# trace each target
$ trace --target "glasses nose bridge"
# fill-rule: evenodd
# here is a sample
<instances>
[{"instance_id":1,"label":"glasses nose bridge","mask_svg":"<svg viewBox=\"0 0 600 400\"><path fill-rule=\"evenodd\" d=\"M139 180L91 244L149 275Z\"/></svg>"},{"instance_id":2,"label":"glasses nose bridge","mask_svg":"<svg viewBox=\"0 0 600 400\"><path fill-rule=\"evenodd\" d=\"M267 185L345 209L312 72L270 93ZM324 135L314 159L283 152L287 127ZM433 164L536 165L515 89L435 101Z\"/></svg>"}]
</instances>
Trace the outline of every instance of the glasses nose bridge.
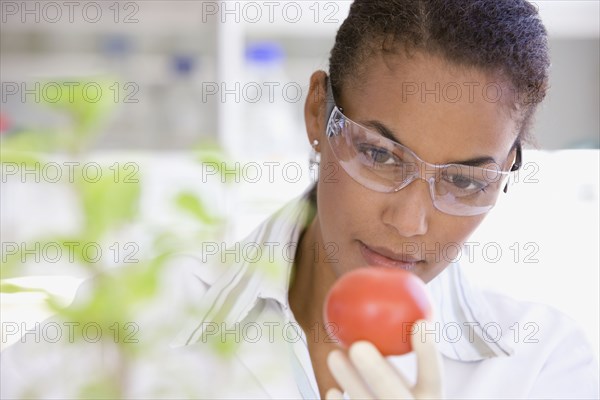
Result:
<instances>
[{"instance_id":1,"label":"glasses nose bridge","mask_svg":"<svg viewBox=\"0 0 600 400\"><path fill-rule=\"evenodd\" d=\"M430 163L420 158L415 152L408 148L400 144L404 157L408 157L410 159L404 163L410 165L409 169L410 173L409 174L411 178L409 182L411 182L417 177L421 179L431 183L431 177L437 177L443 169L445 167L439 165Z\"/></svg>"},{"instance_id":2,"label":"glasses nose bridge","mask_svg":"<svg viewBox=\"0 0 600 400\"><path fill-rule=\"evenodd\" d=\"M404 162L405 177L402 182L394 191L398 191L406 187L418 179L427 182L432 191L435 183L436 177L437 171L438 168L432 164L430 164L420 159L415 155L413 155L414 159L408 162ZM432 175L427 167L435 167L434 171L436 172Z\"/></svg>"},{"instance_id":3,"label":"glasses nose bridge","mask_svg":"<svg viewBox=\"0 0 600 400\"><path fill-rule=\"evenodd\" d=\"M405 188L411 184L416 180L420 180L425 181L428 185L430 198L435 207L435 186L438 175L442 169L442 167L427 162L421 159L415 153L409 152L412 160L406 163L405 167L407 171L406 174L406 178L393 192L397 192Z\"/></svg>"},{"instance_id":4,"label":"glasses nose bridge","mask_svg":"<svg viewBox=\"0 0 600 400\"><path fill-rule=\"evenodd\" d=\"M412 160L408 162L405 162L405 168L407 171L406 175L410 178L406 180L409 183L413 182L416 179L420 179L425 181L432 185L438 180L442 173L444 166L441 166L427 162L421 159L415 154L411 154Z\"/></svg>"}]
</instances>

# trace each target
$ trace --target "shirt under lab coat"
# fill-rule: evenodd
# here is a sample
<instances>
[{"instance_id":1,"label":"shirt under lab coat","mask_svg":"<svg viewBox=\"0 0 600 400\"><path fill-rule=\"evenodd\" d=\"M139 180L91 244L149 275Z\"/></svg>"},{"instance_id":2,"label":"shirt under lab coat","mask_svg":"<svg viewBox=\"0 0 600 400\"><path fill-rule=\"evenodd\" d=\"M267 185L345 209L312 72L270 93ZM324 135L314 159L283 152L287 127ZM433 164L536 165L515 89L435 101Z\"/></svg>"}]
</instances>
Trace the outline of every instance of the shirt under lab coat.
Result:
<instances>
[{"instance_id":1,"label":"shirt under lab coat","mask_svg":"<svg viewBox=\"0 0 600 400\"><path fill-rule=\"evenodd\" d=\"M144 346L144 356L127 364L127 378L120 386L123 397L137 398L320 398L307 346L307 340L316 340L317 329L305 333L298 325L288 304L288 289L294 254L300 235L309 220L311 210L309 201L303 196L291 202L266 221L232 251L207 260L205 255L180 257L165 276L160 294L146 311L141 311L136 322L140 333L138 340ZM427 285L434 303L437 329L424 334L435 335L443 360L446 398L598 398L598 364L581 330L572 319L547 306L513 300L502 295L478 290L469 285L457 264L452 264ZM81 389L93 374L120 368L118 350L93 343L67 343L63 340L56 343L19 343L4 351L0 357L2 398L35 397L52 398L85 397ZM413 353L389 359L411 382L416 380L416 361ZM157 327L170 327L174 337L166 341L156 338Z\"/></svg>"}]
</instances>

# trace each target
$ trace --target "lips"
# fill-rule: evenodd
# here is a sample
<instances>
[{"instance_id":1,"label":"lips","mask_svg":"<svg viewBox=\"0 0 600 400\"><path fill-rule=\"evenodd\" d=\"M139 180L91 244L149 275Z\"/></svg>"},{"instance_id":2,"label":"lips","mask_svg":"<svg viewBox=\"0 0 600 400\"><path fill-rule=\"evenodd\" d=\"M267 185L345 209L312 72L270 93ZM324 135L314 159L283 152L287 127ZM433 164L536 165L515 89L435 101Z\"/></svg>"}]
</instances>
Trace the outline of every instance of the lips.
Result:
<instances>
[{"instance_id":1,"label":"lips","mask_svg":"<svg viewBox=\"0 0 600 400\"><path fill-rule=\"evenodd\" d=\"M392 268L400 268L411 272L421 260L410 255L395 253L384 248L368 246L361 242L360 243L360 247L361 253L368 265Z\"/></svg>"}]
</instances>

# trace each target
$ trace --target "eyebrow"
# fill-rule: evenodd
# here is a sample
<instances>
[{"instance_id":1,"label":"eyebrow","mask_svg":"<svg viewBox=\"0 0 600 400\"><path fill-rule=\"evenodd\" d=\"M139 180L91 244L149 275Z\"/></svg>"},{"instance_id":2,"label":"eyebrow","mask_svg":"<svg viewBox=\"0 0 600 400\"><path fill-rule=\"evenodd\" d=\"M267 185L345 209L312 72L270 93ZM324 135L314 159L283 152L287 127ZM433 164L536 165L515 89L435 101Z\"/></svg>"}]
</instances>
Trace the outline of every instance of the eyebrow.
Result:
<instances>
[{"instance_id":1,"label":"eyebrow","mask_svg":"<svg viewBox=\"0 0 600 400\"><path fill-rule=\"evenodd\" d=\"M366 127L372 128L376 130L380 135L390 140L391 141L406 147L402 142L397 139L389 128L382 123L378 121L374 120L370 120L366 121L361 121L360 124ZM495 164L497 163L493 157L489 156L482 156L464 160L453 161L443 164L458 164L470 166L479 166L492 163Z\"/></svg>"}]
</instances>

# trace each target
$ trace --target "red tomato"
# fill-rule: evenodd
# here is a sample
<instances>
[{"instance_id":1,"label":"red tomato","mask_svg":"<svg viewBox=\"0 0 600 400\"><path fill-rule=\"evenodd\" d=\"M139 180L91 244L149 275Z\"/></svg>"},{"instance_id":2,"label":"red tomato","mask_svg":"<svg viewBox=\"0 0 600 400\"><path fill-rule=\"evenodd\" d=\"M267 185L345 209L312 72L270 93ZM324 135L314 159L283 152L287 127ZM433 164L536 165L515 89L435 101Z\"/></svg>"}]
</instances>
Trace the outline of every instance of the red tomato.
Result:
<instances>
[{"instance_id":1,"label":"red tomato","mask_svg":"<svg viewBox=\"0 0 600 400\"><path fill-rule=\"evenodd\" d=\"M410 336L412 326L417 320L430 318L432 309L424 282L417 276L404 270L378 267L359 268L346 274L337 280L330 290L326 299L324 309L325 321L331 334L335 336L346 348L356 341L367 340L373 343L383 355L400 355L412 351Z\"/></svg>"}]
</instances>

